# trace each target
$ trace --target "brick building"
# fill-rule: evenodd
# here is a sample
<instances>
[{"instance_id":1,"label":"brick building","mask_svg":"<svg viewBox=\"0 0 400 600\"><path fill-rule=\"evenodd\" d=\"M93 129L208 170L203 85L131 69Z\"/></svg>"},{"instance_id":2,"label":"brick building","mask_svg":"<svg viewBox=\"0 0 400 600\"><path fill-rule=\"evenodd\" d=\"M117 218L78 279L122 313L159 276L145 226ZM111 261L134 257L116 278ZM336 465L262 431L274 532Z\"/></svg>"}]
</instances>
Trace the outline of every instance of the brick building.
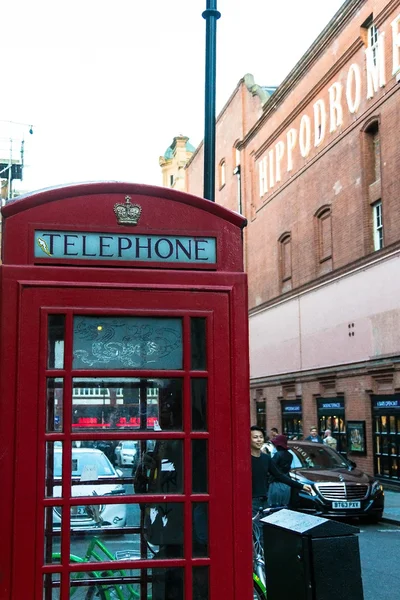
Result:
<instances>
[{"instance_id":1,"label":"brick building","mask_svg":"<svg viewBox=\"0 0 400 600\"><path fill-rule=\"evenodd\" d=\"M239 82L217 120L217 165L216 202L244 214L249 219L245 235L245 258L249 281L251 400L253 420L269 428L274 426L291 435L307 432L312 425L332 429L342 452L350 452L361 468L400 483L400 147L398 140L400 117L400 0L347 0L280 86L273 91L257 85L249 75ZM187 165L187 191L202 196L203 153L200 144Z\"/></svg>"}]
</instances>

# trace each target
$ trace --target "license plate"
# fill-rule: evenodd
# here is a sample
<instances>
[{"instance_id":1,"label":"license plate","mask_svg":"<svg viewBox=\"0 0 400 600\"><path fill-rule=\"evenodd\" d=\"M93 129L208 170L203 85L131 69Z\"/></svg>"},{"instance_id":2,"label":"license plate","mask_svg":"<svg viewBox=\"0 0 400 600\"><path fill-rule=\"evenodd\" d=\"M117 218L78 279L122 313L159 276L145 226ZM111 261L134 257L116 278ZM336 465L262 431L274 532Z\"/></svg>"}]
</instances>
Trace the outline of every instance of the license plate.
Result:
<instances>
[{"instance_id":1,"label":"license plate","mask_svg":"<svg viewBox=\"0 0 400 600\"><path fill-rule=\"evenodd\" d=\"M361 503L356 501L333 501L332 504L333 509L358 509L361 507Z\"/></svg>"},{"instance_id":2,"label":"license plate","mask_svg":"<svg viewBox=\"0 0 400 600\"><path fill-rule=\"evenodd\" d=\"M84 506L75 506L71 507L71 516L87 516L86 507Z\"/></svg>"}]
</instances>

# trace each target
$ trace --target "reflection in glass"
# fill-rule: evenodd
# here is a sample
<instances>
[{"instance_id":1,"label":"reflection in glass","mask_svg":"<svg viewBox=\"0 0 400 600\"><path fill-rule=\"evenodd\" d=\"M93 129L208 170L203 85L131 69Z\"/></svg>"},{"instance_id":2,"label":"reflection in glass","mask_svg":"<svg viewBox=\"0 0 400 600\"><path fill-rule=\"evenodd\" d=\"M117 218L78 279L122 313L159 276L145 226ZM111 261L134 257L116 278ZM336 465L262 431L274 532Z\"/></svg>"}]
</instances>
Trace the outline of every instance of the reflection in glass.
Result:
<instances>
[{"instance_id":1,"label":"reflection in glass","mask_svg":"<svg viewBox=\"0 0 400 600\"><path fill-rule=\"evenodd\" d=\"M173 598L173 600L184 600L184 568L172 567L170 568L155 568L152 572L152 598L159 600L163 599ZM173 551L169 551L167 558L175 558ZM173 590L173 596L171 596L171 590Z\"/></svg>"},{"instance_id":2,"label":"reflection in glass","mask_svg":"<svg viewBox=\"0 0 400 600\"><path fill-rule=\"evenodd\" d=\"M192 418L192 431L207 431L207 379L203 378L193 378L191 382Z\"/></svg>"},{"instance_id":3,"label":"reflection in glass","mask_svg":"<svg viewBox=\"0 0 400 600\"><path fill-rule=\"evenodd\" d=\"M103 572L72 572L70 578L70 597L76 600L83 600L89 598L109 599L144 600L152 599L157 600L171 598L178 600L184 600L184 577L183 568L171 568L135 569L128 563L126 568L110 570ZM117 560L124 560L119 555L117 551Z\"/></svg>"},{"instance_id":4,"label":"reflection in glass","mask_svg":"<svg viewBox=\"0 0 400 600\"><path fill-rule=\"evenodd\" d=\"M172 431L182 431L183 417L183 379L154 379L122 377L118 378L73 378L72 425L74 433L88 431L104 430L111 431L159 430Z\"/></svg>"},{"instance_id":5,"label":"reflection in glass","mask_svg":"<svg viewBox=\"0 0 400 600\"><path fill-rule=\"evenodd\" d=\"M60 497L61 495L62 458L62 441L57 441L55 442L46 442L45 471L45 497ZM56 461L58 465L57 474L54 471L54 465Z\"/></svg>"},{"instance_id":6,"label":"reflection in glass","mask_svg":"<svg viewBox=\"0 0 400 600\"><path fill-rule=\"evenodd\" d=\"M43 576L43 600L60 600L60 573L48 573Z\"/></svg>"},{"instance_id":7,"label":"reflection in glass","mask_svg":"<svg viewBox=\"0 0 400 600\"><path fill-rule=\"evenodd\" d=\"M182 349L182 320L178 318L146 317L113 317L75 316L74 321L73 344L73 369L142 369L146 368L157 369L182 369L183 354Z\"/></svg>"},{"instance_id":8,"label":"reflection in glass","mask_svg":"<svg viewBox=\"0 0 400 600\"><path fill-rule=\"evenodd\" d=\"M209 600L209 577L208 573L209 569L207 566L202 566L200 567L193 567L193 600Z\"/></svg>"},{"instance_id":9,"label":"reflection in glass","mask_svg":"<svg viewBox=\"0 0 400 600\"><path fill-rule=\"evenodd\" d=\"M52 314L48 316L48 359L47 363L49 369L64 369L64 346L65 316Z\"/></svg>"},{"instance_id":10,"label":"reflection in glass","mask_svg":"<svg viewBox=\"0 0 400 600\"><path fill-rule=\"evenodd\" d=\"M183 493L183 440L168 439L155 441L149 440L140 440L140 455L137 467L134 474L133 482L134 492L137 494L149 493L154 494L175 494Z\"/></svg>"},{"instance_id":11,"label":"reflection in glass","mask_svg":"<svg viewBox=\"0 0 400 600\"><path fill-rule=\"evenodd\" d=\"M47 378L46 419L46 432L63 432L63 378Z\"/></svg>"},{"instance_id":12,"label":"reflection in glass","mask_svg":"<svg viewBox=\"0 0 400 600\"><path fill-rule=\"evenodd\" d=\"M206 370L207 366L206 345L206 318L191 318L191 370Z\"/></svg>"},{"instance_id":13,"label":"reflection in glass","mask_svg":"<svg viewBox=\"0 0 400 600\"><path fill-rule=\"evenodd\" d=\"M192 493L208 493L207 458L207 440L199 439L192 439Z\"/></svg>"},{"instance_id":14,"label":"reflection in glass","mask_svg":"<svg viewBox=\"0 0 400 600\"><path fill-rule=\"evenodd\" d=\"M390 421L389 419L390 427L390 433L396 433L396 418L393 414L391 417L390 415Z\"/></svg>"},{"instance_id":15,"label":"reflection in glass","mask_svg":"<svg viewBox=\"0 0 400 600\"><path fill-rule=\"evenodd\" d=\"M208 504L204 502L192 503L193 536L193 557L204 557L208 556Z\"/></svg>"},{"instance_id":16,"label":"reflection in glass","mask_svg":"<svg viewBox=\"0 0 400 600\"><path fill-rule=\"evenodd\" d=\"M62 511L62 507L58 506L56 507L45 507L44 522L45 535L44 542L44 564L50 564L60 562L61 532ZM55 520L57 523L57 527L55 527Z\"/></svg>"}]
</instances>

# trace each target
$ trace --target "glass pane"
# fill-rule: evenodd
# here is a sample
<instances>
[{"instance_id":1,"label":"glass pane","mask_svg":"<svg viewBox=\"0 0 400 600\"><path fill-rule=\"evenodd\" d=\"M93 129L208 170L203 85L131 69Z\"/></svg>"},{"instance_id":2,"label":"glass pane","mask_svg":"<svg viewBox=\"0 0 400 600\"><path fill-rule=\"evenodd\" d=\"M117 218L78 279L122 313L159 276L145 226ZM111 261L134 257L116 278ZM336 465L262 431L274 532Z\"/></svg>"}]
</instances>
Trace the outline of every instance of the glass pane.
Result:
<instances>
[{"instance_id":1,"label":"glass pane","mask_svg":"<svg viewBox=\"0 0 400 600\"><path fill-rule=\"evenodd\" d=\"M45 497L61 497L62 460L62 451L63 449L61 440L54 442L46 442L45 475ZM60 517L58 521L60 523Z\"/></svg>"},{"instance_id":2,"label":"glass pane","mask_svg":"<svg viewBox=\"0 0 400 600\"><path fill-rule=\"evenodd\" d=\"M154 442L150 440L140 442L141 452L138 466L135 473L133 482L135 493L170 494L183 493L183 441L167 439Z\"/></svg>"},{"instance_id":3,"label":"glass pane","mask_svg":"<svg viewBox=\"0 0 400 600\"><path fill-rule=\"evenodd\" d=\"M62 514L62 509L61 505L56 507L45 507L44 524L45 531L44 548L44 564L60 563L61 532Z\"/></svg>"},{"instance_id":4,"label":"glass pane","mask_svg":"<svg viewBox=\"0 0 400 600\"><path fill-rule=\"evenodd\" d=\"M151 598L155 600L166 600L170 598L174 600L184 600L184 568L172 567L171 568L157 569L159 568L153 569L152 595ZM166 550L166 558L174 558L173 553L174 552ZM171 591L173 591L173 595L171 595Z\"/></svg>"},{"instance_id":5,"label":"glass pane","mask_svg":"<svg viewBox=\"0 0 400 600\"><path fill-rule=\"evenodd\" d=\"M74 432L103 430L126 431L144 430L167 431L182 431L183 423L183 379L145 379L121 377L119 378L73 378L72 418L72 428Z\"/></svg>"},{"instance_id":6,"label":"glass pane","mask_svg":"<svg viewBox=\"0 0 400 600\"><path fill-rule=\"evenodd\" d=\"M105 504L108 499L104 498L104 504L88 504L84 503L71 507L71 530L70 553L79 557L84 557L86 562L101 561L115 560L117 552L119 560L128 560L149 559L156 560L165 558L165 546L173 546L176 558L183 558L183 503L123 504Z\"/></svg>"},{"instance_id":7,"label":"glass pane","mask_svg":"<svg viewBox=\"0 0 400 600\"><path fill-rule=\"evenodd\" d=\"M191 370L205 370L207 367L206 344L206 318L191 318Z\"/></svg>"},{"instance_id":8,"label":"glass pane","mask_svg":"<svg viewBox=\"0 0 400 600\"><path fill-rule=\"evenodd\" d=\"M48 315L48 369L64 369L64 339L65 319L64 315Z\"/></svg>"},{"instance_id":9,"label":"glass pane","mask_svg":"<svg viewBox=\"0 0 400 600\"><path fill-rule=\"evenodd\" d=\"M206 566L199 567L193 567L193 600L209 600L209 573L208 575L209 568Z\"/></svg>"},{"instance_id":10,"label":"glass pane","mask_svg":"<svg viewBox=\"0 0 400 600\"><path fill-rule=\"evenodd\" d=\"M207 379L203 378L193 378L191 387L192 399L192 431L207 431Z\"/></svg>"},{"instance_id":11,"label":"glass pane","mask_svg":"<svg viewBox=\"0 0 400 600\"><path fill-rule=\"evenodd\" d=\"M72 447L72 496L101 496L110 495L114 496L131 494L164 493L172 494L183 493L183 440L124 440L120 442L113 440L103 439L94 441L84 440L75 441L76 446ZM61 477L61 456L55 449L55 477Z\"/></svg>"},{"instance_id":12,"label":"glass pane","mask_svg":"<svg viewBox=\"0 0 400 600\"><path fill-rule=\"evenodd\" d=\"M182 349L182 320L178 318L111 317L95 317L75 316L74 321L73 346L73 369L80 369L182 369L183 354Z\"/></svg>"},{"instance_id":13,"label":"glass pane","mask_svg":"<svg viewBox=\"0 0 400 600\"><path fill-rule=\"evenodd\" d=\"M208 493L207 460L207 440L195 439L192 442L192 493Z\"/></svg>"},{"instance_id":14,"label":"glass pane","mask_svg":"<svg viewBox=\"0 0 400 600\"><path fill-rule=\"evenodd\" d=\"M49 432L63 431L63 378L47 378L47 390L46 413L46 431Z\"/></svg>"},{"instance_id":15,"label":"glass pane","mask_svg":"<svg viewBox=\"0 0 400 600\"><path fill-rule=\"evenodd\" d=\"M204 557L208 556L208 504L204 502L200 502L198 503L193 503L192 508L193 530L193 557Z\"/></svg>"},{"instance_id":16,"label":"glass pane","mask_svg":"<svg viewBox=\"0 0 400 600\"><path fill-rule=\"evenodd\" d=\"M43 577L43 600L60 600L60 573L53 573L51 574L45 574Z\"/></svg>"},{"instance_id":17,"label":"glass pane","mask_svg":"<svg viewBox=\"0 0 400 600\"><path fill-rule=\"evenodd\" d=\"M89 598L139 600L168 600L184 600L184 573L183 568L176 567L166 568L140 569L133 569L131 564L127 563L126 568L109 570L101 572L97 571L81 573L77 572L71 573L70 584L71 588L70 597L76 600L83 600Z\"/></svg>"}]
</instances>

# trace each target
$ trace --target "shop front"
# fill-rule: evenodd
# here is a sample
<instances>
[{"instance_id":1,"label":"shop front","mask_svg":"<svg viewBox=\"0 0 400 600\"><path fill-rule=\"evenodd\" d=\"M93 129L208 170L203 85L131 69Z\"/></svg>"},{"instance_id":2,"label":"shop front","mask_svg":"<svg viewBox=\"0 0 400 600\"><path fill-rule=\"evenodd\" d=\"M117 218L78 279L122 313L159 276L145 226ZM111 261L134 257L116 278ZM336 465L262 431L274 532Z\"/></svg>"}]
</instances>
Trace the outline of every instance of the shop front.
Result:
<instances>
[{"instance_id":1,"label":"shop front","mask_svg":"<svg viewBox=\"0 0 400 600\"><path fill-rule=\"evenodd\" d=\"M282 420L282 433L286 435L290 439L301 439L303 435L302 412L302 405L301 400L294 402L281 402Z\"/></svg>"},{"instance_id":2,"label":"shop front","mask_svg":"<svg viewBox=\"0 0 400 600\"><path fill-rule=\"evenodd\" d=\"M400 394L393 395L372 395L373 438L374 468L375 475L394 482L400 482Z\"/></svg>"},{"instance_id":3,"label":"shop front","mask_svg":"<svg viewBox=\"0 0 400 600\"><path fill-rule=\"evenodd\" d=\"M332 435L337 441L337 451L345 454L347 450L345 415L344 397L339 397L335 398L317 398L317 404L319 431L321 437L323 437L324 431L328 429L332 431Z\"/></svg>"}]
</instances>

